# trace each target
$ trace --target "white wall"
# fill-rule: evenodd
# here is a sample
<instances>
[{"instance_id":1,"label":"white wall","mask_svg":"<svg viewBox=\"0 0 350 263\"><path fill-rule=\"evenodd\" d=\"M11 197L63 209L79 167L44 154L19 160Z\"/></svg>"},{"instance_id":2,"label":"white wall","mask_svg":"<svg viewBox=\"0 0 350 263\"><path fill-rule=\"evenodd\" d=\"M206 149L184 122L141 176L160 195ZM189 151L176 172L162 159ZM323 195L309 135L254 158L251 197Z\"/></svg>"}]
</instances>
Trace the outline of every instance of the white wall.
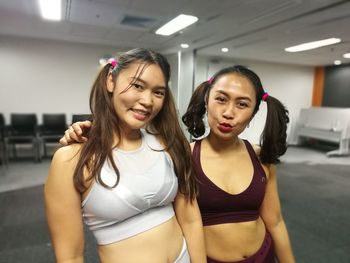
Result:
<instances>
[{"instance_id":1,"label":"white wall","mask_svg":"<svg viewBox=\"0 0 350 263\"><path fill-rule=\"evenodd\" d=\"M5 114L6 122L9 123L9 113L37 113L40 123L42 113L66 113L68 123L73 113L89 113L88 98L92 83L99 69L98 59L107 54L113 55L120 50L110 47L78 44L74 43L1 36L0 41L0 112ZM209 78L215 71L226 66L239 63L250 67L259 75L265 88L269 93L282 101L288 108L290 112L292 131L300 109L311 106L313 82L313 68L280 64L265 63L254 61L244 61L222 60L215 63L207 57L196 56L196 63L193 64L193 54L181 53L182 61L178 62L178 54L167 55L172 68L171 86L179 108L180 116L184 113L192 90L192 70L195 69L195 81L196 85ZM263 103L260 111L252 122L251 126L243 135L256 144L259 140L260 132L263 126L266 110ZM182 73L179 78L178 72Z\"/></svg>"},{"instance_id":2,"label":"white wall","mask_svg":"<svg viewBox=\"0 0 350 263\"><path fill-rule=\"evenodd\" d=\"M40 124L42 113L66 113L68 122L70 122L72 113L90 113L88 102L91 87L99 69L98 59L107 54L115 55L119 50L109 47L86 45L63 42L25 38L9 37L0 36L0 70L1 74L0 81L0 112L4 113L7 123L9 123L9 113L37 113Z\"/></svg>"},{"instance_id":3,"label":"white wall","mask_svg":"<svg viewBox=\"0 0 350 263\"><path fill-rule=\"evenodd\" d=\"M220 69L237 64L247 66L258 74L261 79L264 89L271 95L279 99L289 109L290 123L288 130L288 142L294 145L295 141L294 134L295 122L297 121L300 109L310 107L312 103L313 80L314 74L314 67L297 66L282 64L259 62L257 61L231 60L222 59L218 60L210 60L212 59L198 56L196 68L196 78L195 83L198 84L205 80L209 79L212 75ZM249 128L240 136L248 139L254 143L258 143L262 131L264 126L266 115L266 103L261 103L260 109L252 121Z\"/></svg>"}]
</instances>

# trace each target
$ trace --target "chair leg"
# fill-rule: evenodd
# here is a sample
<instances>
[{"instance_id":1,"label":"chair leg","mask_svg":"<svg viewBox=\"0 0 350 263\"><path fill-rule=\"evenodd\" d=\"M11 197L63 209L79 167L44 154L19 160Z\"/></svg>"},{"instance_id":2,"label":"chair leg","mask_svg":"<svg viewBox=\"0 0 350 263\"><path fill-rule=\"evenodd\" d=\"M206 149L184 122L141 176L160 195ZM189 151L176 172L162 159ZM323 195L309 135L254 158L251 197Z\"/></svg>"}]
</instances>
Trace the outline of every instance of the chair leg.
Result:
<instances>
[{"instance_id":1,"label":"chair leg","mask_svg":"<svg viewBox=\"0 0 350 263\"><path fill-rule=\"evenodd\" d=\"M42 144L41 140L37 139L36 140L36 145L37 157L37 161L40 162L41 162L41 144Z\"/></svg>"},{"instance_id":2,"label":"chair leg","mask_svg":"<svg viewBox=\"0 0 350 263\"><path fill-rule=\"evenodd\" d=\"M38 139L37 144L37 150L38 158L38 162L41 162L41 156L42 158L41 151L41 144L42 144Z\"/></svg>"},{"instance_id":3,"label":"chair leg","mask_svg":"<svg viewBox=\"0 0 350 263\"><path fill-rule=\"evenodd\" d=\"M44 157L47 157L47 146L45 140L43 143L44 155Z\"/></svg>"},{"instance_id":4,"label":"chair leg","mask_svg":"<svg viewBox=\"0 0 350 263\"><path fill-rule=\"evenodd\" d=\"M9 161L8 150L8 149L6 144L5 142L4 147L5 159L5 163L8 168Z\"/></svg>"},{"instance_id":5,"label":"chair leg","mask_svg":"<svg viewBox=\"0 0 350 263\"><path fill-rule=\"evenodd\" d=\"M17 159L17 157L16 144L14 143L13 142L12 147L13 155L14 159Z\"/></svg>"}]
</instances>

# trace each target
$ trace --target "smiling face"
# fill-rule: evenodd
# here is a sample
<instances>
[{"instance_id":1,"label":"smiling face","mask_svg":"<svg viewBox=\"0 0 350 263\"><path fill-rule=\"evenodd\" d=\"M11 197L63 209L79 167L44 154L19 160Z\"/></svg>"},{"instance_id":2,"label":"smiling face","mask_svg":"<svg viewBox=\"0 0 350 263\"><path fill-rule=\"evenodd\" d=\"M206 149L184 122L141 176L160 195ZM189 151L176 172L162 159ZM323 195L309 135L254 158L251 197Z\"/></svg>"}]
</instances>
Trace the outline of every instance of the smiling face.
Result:
<instances>
[{"instance_id":1,"label":"smiling face","mask_svg":"<svg viewBox=\"0 0 350 263\"><path fill-rule=\"evenodd\" d=\"M162 108L166 94L166 85L164 76L162 70L158 65L154 64L147 65L139 63L133 63L127 68L120 71L117 76L115 84L111 74L108 76L107 83L107 87L108 91L113 93L113 102L116 113L120 121L120 128L125 132L129 132L134 130L138 130L143 127L153 119L159 112Z\"/></svg>"},{"instance_id":2,"label":"smiling face","mask_svg":"<svg viewBox=\"0 0 350 263\"><path fill-rule=\"evenodd\" d=\"M218 78L211 89L209 93L207 105L208 115L208 122L212 134L224 139L230 139L239 135L246 128L253 116L254 109L256 104L256 94L253 86L249 79L236 73L229 73Z\"/></svg>"}]
</instances>

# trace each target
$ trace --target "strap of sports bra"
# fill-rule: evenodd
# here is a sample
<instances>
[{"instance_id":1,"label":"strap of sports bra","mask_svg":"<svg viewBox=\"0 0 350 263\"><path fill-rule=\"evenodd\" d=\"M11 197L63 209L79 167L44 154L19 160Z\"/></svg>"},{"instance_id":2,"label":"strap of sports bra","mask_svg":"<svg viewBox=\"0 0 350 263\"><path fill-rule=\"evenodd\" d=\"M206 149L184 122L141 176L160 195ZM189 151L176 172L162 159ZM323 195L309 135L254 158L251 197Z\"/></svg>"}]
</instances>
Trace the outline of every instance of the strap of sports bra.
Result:
<instances>
[{"instance_id":1,"label":"strap of sports bra","mask_svg":"<svg viewBox=\"0 0 350 263\"><path fill-rule=\"evenodd\" d=\"M245 144L251 159L252 159L254 167L259 170L266 177L265 172L259 159L259 158L256 153L254 149L251 144L247 140L243 140Z\"/></svg>"},{"instance_id":2,"label":"strap of sports bra","mask_svg":"<svg viewBox=\"0 0 350 263\"><path fill-rule=\"evenodd\" d=\"M259 162L260 162L253 147L252 146L249 142L250 141L244 140L243 140L245 144L249 154L251 158Z\"/></svg>"},{"instance_id":3,"label":"strap of sports bra","mask_svg":"<svg viewBox=\"0 0 350 263\"><path fill-rule=\"evenodd\" d=\"M195 141L193 150L192 154L195 162L198 162L200 157L201 144L201 140L197 141Z\"/></svg>"}]
</instances>

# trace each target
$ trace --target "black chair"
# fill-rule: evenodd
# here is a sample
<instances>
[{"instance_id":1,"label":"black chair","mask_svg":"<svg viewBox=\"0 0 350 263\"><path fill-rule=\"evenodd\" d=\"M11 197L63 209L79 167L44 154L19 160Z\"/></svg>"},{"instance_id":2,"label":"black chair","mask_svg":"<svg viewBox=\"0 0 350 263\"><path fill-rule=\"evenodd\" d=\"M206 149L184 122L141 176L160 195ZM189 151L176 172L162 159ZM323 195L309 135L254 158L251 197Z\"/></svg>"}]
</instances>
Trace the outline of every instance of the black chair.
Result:
<instances>
[{"instance_id":1,"label":"black chair","mask_svg":"<svg viewBox=\"0 0 350 263\"><path fill-rule=\"evenodd\" d=\"M10 114L10 124L7 131L7 135L5 140L7 145L12 146L14 157L17 157L16 148L16 144L32 144L33 154L35 161L40 161L39 142L37 130L38 129L37 124L37 118L36 114Z\"/></svg>"},{"instance_id":2,"label":"black chair","mask_svg":"<svg viewBox=\"0 0 350 263\"><path fill-rule=\"evenodd\" d=\"M64 134L64 133L67 128L66 115L64 114L43 114L43 122L41 126L40 124L39 135L40 141L42 142L44 150L44 156L47 156L47 143L55 143L57 144L59 140Z\"/></svg>"},{"instance_id":3,"label":"black chair","mask_svg":"<svg viewBox=\"0 0 350 263\"><path fill-rule=\"evenodd\" d=\"M72 117L72 124L78 121L83 121L88 120L92 121L91 120L92 115L90 114L73 114Z\"/></svg>"},{"instance_id":4,"label":"black chair","mask_svg":"<svg viewBox=\"0 0 350 263\"><path fill-rule=\"evenodd\" d=\"M1 112L0 115L0 152L1 164L5 166L6 165L7 167L8 163L8 158L7 149L5 141L5 119L3 114Z\"/></svg>"}]
</instances>

